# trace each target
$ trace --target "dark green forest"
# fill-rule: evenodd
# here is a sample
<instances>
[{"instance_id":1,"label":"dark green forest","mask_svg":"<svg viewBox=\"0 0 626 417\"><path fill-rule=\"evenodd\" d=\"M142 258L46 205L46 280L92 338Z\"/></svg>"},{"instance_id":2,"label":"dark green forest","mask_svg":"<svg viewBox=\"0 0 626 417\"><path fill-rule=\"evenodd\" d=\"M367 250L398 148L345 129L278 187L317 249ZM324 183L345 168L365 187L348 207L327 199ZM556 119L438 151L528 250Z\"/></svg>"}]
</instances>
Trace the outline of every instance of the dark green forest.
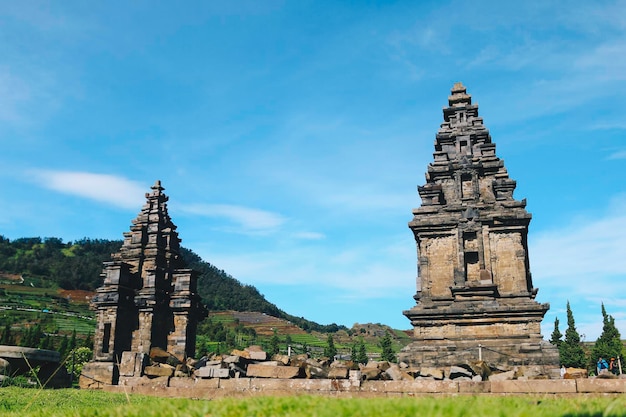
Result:
<instances>
[{"instance_id":1,"label":"dark green forest","mask_svg":"<svg viewBox=\"0 0 626 417\"><path fill-rule=\"evenodd\" d=\"M20 275L27 277L29 282L38 287L56 288L93 291L101 285L102 262L110 260L111 254L118 251L122 244L121 240L90 239L86 238L72 242L65 242L61 239L53 237L31 237L11 240L0 235L0 273ZM336 324L322 325L303 318L288 314L269 301L253 286L243 284L223 270L203 260L192 251L186 248L181 248L181 255L189 267L199 272L198 291L204 303L210 311L234 310L259 312L290 321L306 331L333 332L348 328Z\"/></svg>"}]
</instances>

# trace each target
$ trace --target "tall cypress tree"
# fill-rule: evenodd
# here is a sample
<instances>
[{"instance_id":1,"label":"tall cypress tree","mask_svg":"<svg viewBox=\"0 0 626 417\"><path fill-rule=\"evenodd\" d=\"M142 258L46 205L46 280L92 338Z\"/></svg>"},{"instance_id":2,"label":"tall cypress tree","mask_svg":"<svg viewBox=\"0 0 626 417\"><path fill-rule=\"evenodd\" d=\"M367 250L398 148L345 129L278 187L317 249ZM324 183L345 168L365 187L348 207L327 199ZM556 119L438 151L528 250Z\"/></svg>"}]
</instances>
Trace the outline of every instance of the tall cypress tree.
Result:
<instances>
[{"instance_id":1,"label":"tall cypress tree","mask_svg":"<svg viewBox=\"0 0 626 417\"><path fill-rule=\"evenodd\" d=\"M624 355L624 347L621 341L621 337L619 332L615 325L614 318L610 315L607 314L604 304L602 303L601 309L603 318L603 330L596 342L592 350L590 361L592 368L600 357L602 357L608 361L611 357L617 359L619 356L623 361Z\"/></svg>"},{"instance_id":2,"label":"tall cypress tree","mask_svg":"<svg viewBox=\"0 0 626 417\"><path fill-rule=\"evenodd\" d=\"M269 345L268 353L271 355L275 355L279 353L280 349L280 345L279 347L280 342L276 329L274 329L272 337L270 338Z\"/></svg>"},{"instance_id":3,"label":"tall cypress tree","mask_svg":"<svg viewBox=\"0 0 626 417\"><path fill-rule=\"evenodd\" d=\"M563 336L559 329L559 320L557 316L555 319L554 325L554 329L551 335L550 343L558 347L562 342L562 336Z\"/></svg>"},{"instance_id":4,"label":"tall cypress tree","mask_svg":"<svg viewBox=\"0 0 626 417\"><path fill-rule=\"evenodd\" d=\"M0 339L0 344L5 345L11 345L15 343L15 340L12 334L11 328L11 324L10 323L6 323L3 331L2 336Z\"/></svg>"},{"instance_id":5,"label":"tall cypress tree","mask_svg":"<svg viewBox=\"0 0 626 417\"><path fill-rule=\"evenodd\" d=\"M569 300L567 303L567 317L568 327L565 332L565 340L559 345L560 360L562 364L567 367L582 368L586 368L587 362L586 356L580 342L580 336L576 329L573 314L571 310Z\"/></svg>"},{"instance_id":6,"label":"tall cypress tree","mask_svg":"<svg viewBox=\"0 0 626 417\"><path fill-rule=\"evenodd\" d=\"M324 349L324 356L328 358L331 362L333 361L336 354L337 354L337 350L334 344L334 340L333 339L332 334L328 334L327 341L327 345Z\"/></svg>"},{"instance_id":7,"label":"tall cypress tree","mask_svg":"<svg viewBox=\"0 0 626 417\"><path fill-rule=\"evenodd\" d=\"M396 357L395 353L393 349L391 336L387 330L384 337L380 340L380 345L382 349L381 358L384 361L392 362L396 362Z\"/></svg>"},{"instance_id":8,"label":"tall cypress tree","mask_svg":"<svg viewBox=\"0 0 626 417\"><path fill-rule=\"evenodd\" d=\"M356 362L360 363L361 364L367 364L369 360L368 356L367 355L365 344L363 338L361 337L358 344L357 358Z\"/></svg>"}]
</instances>

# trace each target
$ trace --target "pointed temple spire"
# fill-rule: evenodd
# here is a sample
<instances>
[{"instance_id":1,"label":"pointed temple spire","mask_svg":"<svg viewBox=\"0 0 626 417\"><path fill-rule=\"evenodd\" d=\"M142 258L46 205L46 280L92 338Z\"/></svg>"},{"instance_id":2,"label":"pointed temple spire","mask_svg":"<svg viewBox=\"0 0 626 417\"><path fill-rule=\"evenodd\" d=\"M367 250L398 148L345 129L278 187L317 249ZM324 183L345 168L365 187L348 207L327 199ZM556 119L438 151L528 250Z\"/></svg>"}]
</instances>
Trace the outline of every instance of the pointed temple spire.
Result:
<instances>
[{"instance_id":1,"label":"pointed temple spire","mask_svg":"<svg viewBox=\"0 0 626 417\"><path fill-rule=\"evenodd\" d=\"M436 135L434 157L426 172L426 184L417 188L423 204L413 211L413 218L408 224L415 237L418 251L417 305L404 313L413 325L416 342L406 347L400 355L405 362L416 364L447 365L444 359L437 359L442 351L455 350L454 360L477 359L475 350L480 346L491 346L505 353L497 358L494 353L487 358L498 363L512 363L505 356L522 360L529 364L558 366L558 353L542 340L539 324L550 305L534 301L537 290L533 288L529 264L527 237L531 215L525 210L526 202L513 199L516 182L510 178L502 160L496 156L495 145L478 112L478 108L462 83L455 83L448 98L448 106L443 109L443 121Z\"/></svg>"},{"instance_id":2,"label":"pointed temple spire","mask_svg":"<svg viewBox=\"0 0 626 417\"><path fill-rule=\"evenodd\" d=\"M97 329L94 338L94 361L99 362L112 362L116 367L125 352L147 355L152 348L160 348L181 359L194 356L197 323L207 316L207 310L201 303L197 290L197 273L188 268L181 256L180 239L167 210L167 198L160 181L156 181L146 195L146 203L133 221L129 232L124 233L124 240L119 252L112 255L112 261L105 262L102 274L103 286L97 289L97 294L92 300L92 307L97 313ZM116 373L103 376L114 381ZM92 370L98 367L92 364Z\"/></svg>"}]
</instances>

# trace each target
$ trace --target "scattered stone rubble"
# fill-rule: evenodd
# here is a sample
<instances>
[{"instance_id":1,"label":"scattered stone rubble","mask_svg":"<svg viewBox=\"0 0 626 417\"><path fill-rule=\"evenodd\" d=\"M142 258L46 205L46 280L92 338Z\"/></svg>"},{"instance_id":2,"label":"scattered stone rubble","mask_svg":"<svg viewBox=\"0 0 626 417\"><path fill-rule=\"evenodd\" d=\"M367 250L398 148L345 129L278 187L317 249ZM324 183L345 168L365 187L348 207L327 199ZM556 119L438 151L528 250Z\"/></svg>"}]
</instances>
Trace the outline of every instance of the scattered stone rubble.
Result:
<instances>
[{"instance_id":1,"label":"scattered stone rubble","mask_svg":"<svg viewBox=\"0 0 626 417\"><path fill-rule=\"evenodd\" d=\"M398 364L385 361L370 361L365 365L343 360L314 359L307 354L289 356L280 354L270 356L260 346L251 346L242 350L233 350L230 354L182 360L159 348L153 348L148 355L136 352L124 351L119 367L119 384L130 386L160 386L167 387L171 378L176 378L180 386L186 379L190 385L197 380L250 378L269 379L316 379L347 380L357 384L366 381L471 381L475 382L488 381L548 379L547 374L539 372L533 367L518 367L507 369L491 367L482 361L443 367L414 367L402 362ZM98 382L88 379L81 379L81 388L97 388Z\"/></svg>"}]
</instances>

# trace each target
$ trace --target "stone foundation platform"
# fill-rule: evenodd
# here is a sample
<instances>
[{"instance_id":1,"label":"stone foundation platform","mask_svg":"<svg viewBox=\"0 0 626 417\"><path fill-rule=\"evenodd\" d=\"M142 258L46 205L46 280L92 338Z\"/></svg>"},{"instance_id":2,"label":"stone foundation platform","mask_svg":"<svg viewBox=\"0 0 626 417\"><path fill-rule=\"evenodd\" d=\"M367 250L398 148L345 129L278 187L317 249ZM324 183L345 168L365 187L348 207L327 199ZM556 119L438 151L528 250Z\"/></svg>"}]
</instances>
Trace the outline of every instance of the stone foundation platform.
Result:
<instances>
[{"instance_id":1,"label":"stone foundation platform","mask_svg":"<svg viewBox=\"0 0 626 417\"><path fill-rule=\"evenodd\" d=\"M101 388L106 391L113 392L163 396L208 399L228 397L269 396L288 395L324 395L340 397L407 397L423 395L449 395L504 394L525 395L529 394L554 395L581 395L610 394L623 395L626 391L626 379L528 380L488 381L482 382L460 381L363 381L322 379L316 380L266 379L249 378L197 380L186 378L172 378L168 381L161 379L152 383L146 378L137 378L137 381L126 381L130 385L106 385Z\"/></svg>"}]
</instances>

